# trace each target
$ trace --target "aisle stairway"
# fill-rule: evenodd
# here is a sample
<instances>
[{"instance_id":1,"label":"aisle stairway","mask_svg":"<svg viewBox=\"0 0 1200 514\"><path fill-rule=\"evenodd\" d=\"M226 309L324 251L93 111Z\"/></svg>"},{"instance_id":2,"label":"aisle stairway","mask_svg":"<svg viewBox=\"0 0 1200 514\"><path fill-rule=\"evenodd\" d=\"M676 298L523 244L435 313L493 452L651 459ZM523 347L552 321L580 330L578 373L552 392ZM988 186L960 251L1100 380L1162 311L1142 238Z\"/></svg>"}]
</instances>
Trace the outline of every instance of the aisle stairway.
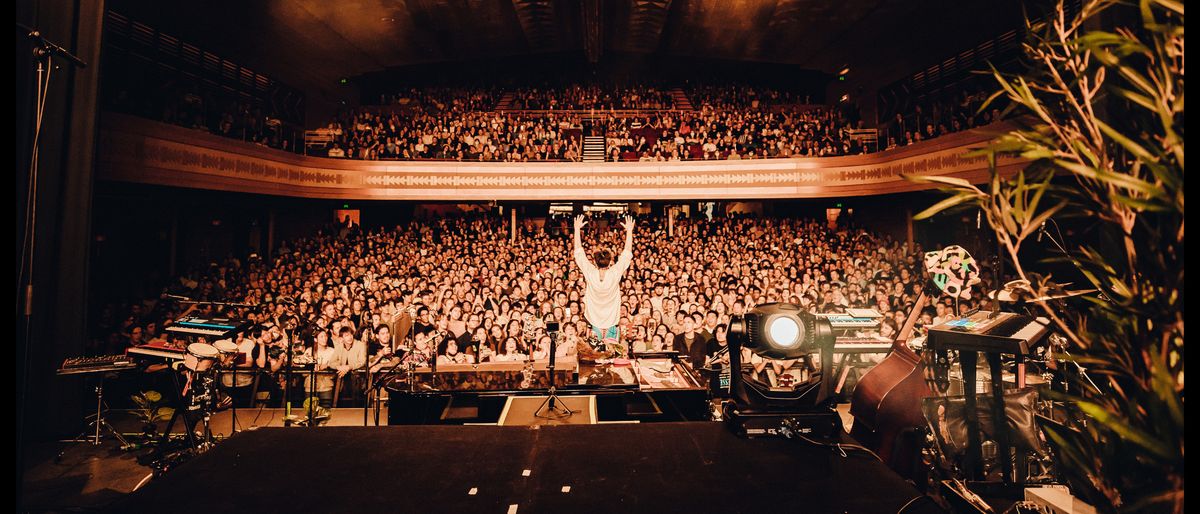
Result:
<instances>
[{"instance_id":1,"label":"aisle stairway","mask_svg":"<svg viewBox=\"0 0 1200 514\"><path fill-rule=\"evenodd\" d=\"M594 163L605 162L606 153L605 144L605 138L602 136L585 136L583 142L582 161L586 163Z\"/></svg>"},{"instance_id":2,"label":"aisle stairway","mask_svg":"<svg viewBox=\"0 0 1200 514\"><path fill-rule=\"evenodd\" d=\"M675 109L685 111L691 111L696 110L690 100L681 88L675 88L670 91L673 98Z\"/></svg>"},{"instance_id":3,"label":"aisle stairway","mask_svg":"<svg viewBox=\"0 0 1200 514\"><path fill-rule=\"evenodd\" d=\"M513 93L509 92L505 92L498 100L495 106L495 111L505 111L510 110L513 99Z\"/></svg>"}]
</instances>

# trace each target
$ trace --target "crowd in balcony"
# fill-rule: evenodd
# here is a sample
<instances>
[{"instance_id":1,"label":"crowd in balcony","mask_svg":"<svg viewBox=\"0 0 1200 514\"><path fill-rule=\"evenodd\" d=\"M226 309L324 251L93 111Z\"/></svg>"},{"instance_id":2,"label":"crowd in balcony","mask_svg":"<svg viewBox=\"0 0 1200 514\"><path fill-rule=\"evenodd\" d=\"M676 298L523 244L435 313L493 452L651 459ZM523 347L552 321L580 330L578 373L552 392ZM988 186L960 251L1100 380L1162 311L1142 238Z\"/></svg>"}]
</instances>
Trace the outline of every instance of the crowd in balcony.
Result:
<instances>
[{"instance_id":1,"label":"crowd in balcony","mask_svg":"<svg viewBox=\"0 0 1200 514\"><path fill-rule=\"evenodd\" d=\"M996 105L991 105L981 111L987 96L982 90L962 89L952 96L945 98L935 98L912 102L894 110L890 115L881 115L881 140L885 142L884 148L894 148L932 139L943 135L986 125L1001 120L1001 109Z\"/></svg>"},{"instance_id":2,"label":"crowd in balcony","mask_svg":"<svg viewBox=\"0 0 1200 514\"><path fill-rule=\"evenodd\" d=\"M302 151L303 131L299 125L285 121L286 114L275 108L269 103L235 95L221 93L178 82L170 81L159 85L150 95L123 88L105 96L107 109L167 123L259 145L291 152Z\"/></svg>"},{"instance_id":3,"label":"crowd in balcony","mask_svg":"<svg viewBox=\"0 0 1200 514\"><path fill-rule=\"evenodd\" d=\"M658 87L637 85L613 86L571 84L561 87L547 86L517 89L511 93L510 110L591 110L602 111L625 110L668 110L675 107L673 97L670 91Z\"/></svg>"},{"instance_id":4,"label":"crowd in balcony","mask_svg":"<svg viewBox=\"0 0 1200 514\"><path fill-rule=\"evenodd\" d=\"M415 90L384 99L387 105L350 109L317 131L326 143L315 151L330 157L367 160L440 160L510 162L582 160L582 136L604 136L606 159L613 161L713 160L852 155L870 151L846 131L854 125L844 110L806 104L808 99L773 90L733 86L723 98L714 87L696 89L701 103L691 110L675 110L674 98L662 88L642 87L618 88L574 85L556 89L532 88L513 91L439 89L427 91ZM601 111L627 110L619 115L593 115L591 108Z\"/></svg>"}]
</instances>

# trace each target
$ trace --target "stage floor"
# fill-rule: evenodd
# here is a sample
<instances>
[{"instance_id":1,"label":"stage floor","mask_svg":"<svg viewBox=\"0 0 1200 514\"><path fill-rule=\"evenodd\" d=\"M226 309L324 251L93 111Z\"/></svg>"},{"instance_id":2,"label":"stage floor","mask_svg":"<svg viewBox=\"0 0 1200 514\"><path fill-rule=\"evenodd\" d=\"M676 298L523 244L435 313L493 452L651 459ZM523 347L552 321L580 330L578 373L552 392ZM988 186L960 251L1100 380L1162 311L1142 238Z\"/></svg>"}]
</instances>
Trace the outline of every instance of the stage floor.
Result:
<instances>
[{"instance_id":1,"label":"stage floor","mask_svg":"<svg viewBox=\"0 0 1200 514\"><path fill-rule=\"evenodd\" d=\"M534 512L808 512L897 513L920 493L872 457L854 452L845 458L837 451L787 439L738 439L720 423L677 423L511 427L483 426L440 426L265 428L239 434L114 504L111 512L146 512L167 509L173 512L491 512L512 514Z\"/></svg>"}]
</instances>

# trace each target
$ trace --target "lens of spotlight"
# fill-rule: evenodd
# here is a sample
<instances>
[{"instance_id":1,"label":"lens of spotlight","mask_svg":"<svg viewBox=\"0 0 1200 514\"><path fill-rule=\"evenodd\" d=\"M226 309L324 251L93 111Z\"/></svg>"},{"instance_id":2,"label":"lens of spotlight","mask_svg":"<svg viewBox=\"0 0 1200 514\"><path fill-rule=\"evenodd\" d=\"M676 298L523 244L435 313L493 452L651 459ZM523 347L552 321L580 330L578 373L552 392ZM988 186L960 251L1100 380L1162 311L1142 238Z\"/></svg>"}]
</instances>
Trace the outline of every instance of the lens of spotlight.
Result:
<instances>
[{"instance_id":1,"label":"lens of spotlight","mask_svg":"<svg viewBox=\"0 0 1200 514\"><path fill-rule=\"evenodd\" d=\"M801 343L800 331L800 327L797 321L792 318L779 316L772 319L768 322L767 332L772 345L782 348L792 348Z\"/></svg>"}]
</instances>

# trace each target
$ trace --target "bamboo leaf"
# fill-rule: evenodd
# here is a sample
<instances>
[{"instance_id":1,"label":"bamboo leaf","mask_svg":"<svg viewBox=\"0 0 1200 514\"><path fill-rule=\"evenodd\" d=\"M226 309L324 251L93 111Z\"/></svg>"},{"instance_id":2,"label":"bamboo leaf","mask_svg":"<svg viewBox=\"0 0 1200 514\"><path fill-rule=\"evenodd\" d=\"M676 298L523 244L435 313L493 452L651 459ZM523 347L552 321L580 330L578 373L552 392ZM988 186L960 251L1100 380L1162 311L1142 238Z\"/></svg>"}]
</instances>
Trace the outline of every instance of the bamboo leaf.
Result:
<instances>
[{"instance_id":1,"label":"bamboo leaf","mask_svg":"<svg viewBox=\"0 0 1200 514\"><path fill-rule=\"evenodd\" d=\"M1153 99L1143 94L1124 88L1113 86L1110 89L1122 97L1151 111L1156 111L1158 106Z\"/></svg>"},{"instance_id":2,"label":"bamboo leaf","mask_svg":"<svg viewBox=\"0 0 1200 514\"><path fill-rule=\"evenodd\" d=\"M967 193L960 193L942 200L917 214L913 216L913 220L923 220L931 217L941 212L961 204L977 198Z\"/></svg>"},{"instance_id":3,"label":"bamboo leaf","mask_svg":"<svg viewBox=\"0 0 1200 514\"><path fill-rule=\"evenodd\" d=\"M1029 221L1022 233L1021 237L1026 238L1039 228L1044 223L1052 216L1062 209L1067 204L1063 203L1060 203L1041 213Z\"/></svg>"},{"instance_id":4,"label":"bamboo leaf","mask_svg":"<svg viewBox=\"0 0 1200 514\"><path fill-rule=\"evenodd\" d=\"M1174 0L1150 0L1154 3L1162 7L1172 11L1182 16L1184 15L1184 3Z\"/></svg>"},{"instance_id":5,"label":"bamboo leaf","mask_svg":"<svg viewBox=\"0 0 1200 514\"><path fill-rule=\"evenodd\" d=\"M1178 456L1171 451L1170 446L1139 429L1130 425L1126 420L1119 417L1098 404L1087 401L1081 401L1076 404L1086 414L1104 426L1117 434L1123 439L1143 448L1155 456L1165 461L1175 461Z\"/></svg>"},{"instance_id":6,"label":"bamboo leaf","mask_svg":"<svg viewBox=\"0 0 1200 514\"><path fill-rule=\"evenodd\" d=\"M1121 188L1141 193L1150 196L1159 197L1163 196L1162 190L1153 184L1137 178L1117 173L1112 173L1100 168L1091 167L1083 164L1062 159L1056 159L1054 162L1063 168L1076 174L1084 177L1108 183Z\"/></svg>"},{"instance_id":7,"label":"bamboo leaf","mask_svg":"<svg viewBox=\"0 0 1200 514\"><path fill-rule=\"evenodd\" d=\"M1099 119L1095 119L1094 122L1097 126L1104 134L1124 148L1140 160L1147 162L1153 162L1157 161L1157 157L1153 155L1140 145L1130 139Z\"/></svg>"},{"instance_id":8,"label":"bamboo leaf","mask_svg":"<svg viewBox=\"0 0 1200 514\"><path fill-rule=\"evenodd\" d=\"M1149 80L1129 66L1117 66L1118 73L1127 80L1147 95L1153 95L1158 91L1153 86Z\"/></svg>"},{"instance_id":9,"label":"bamboo leaf","mask_svg":"<svg viewBox=\"0 0 1200 514\"><path fill-rule=\"evenodd\" d=\"M937 183L952 186L961 189L977 189L968 181L957 177L930 175L915 175L903 174L902 177L910 181L917 183Z\"/></svg>"}]
</instances>

